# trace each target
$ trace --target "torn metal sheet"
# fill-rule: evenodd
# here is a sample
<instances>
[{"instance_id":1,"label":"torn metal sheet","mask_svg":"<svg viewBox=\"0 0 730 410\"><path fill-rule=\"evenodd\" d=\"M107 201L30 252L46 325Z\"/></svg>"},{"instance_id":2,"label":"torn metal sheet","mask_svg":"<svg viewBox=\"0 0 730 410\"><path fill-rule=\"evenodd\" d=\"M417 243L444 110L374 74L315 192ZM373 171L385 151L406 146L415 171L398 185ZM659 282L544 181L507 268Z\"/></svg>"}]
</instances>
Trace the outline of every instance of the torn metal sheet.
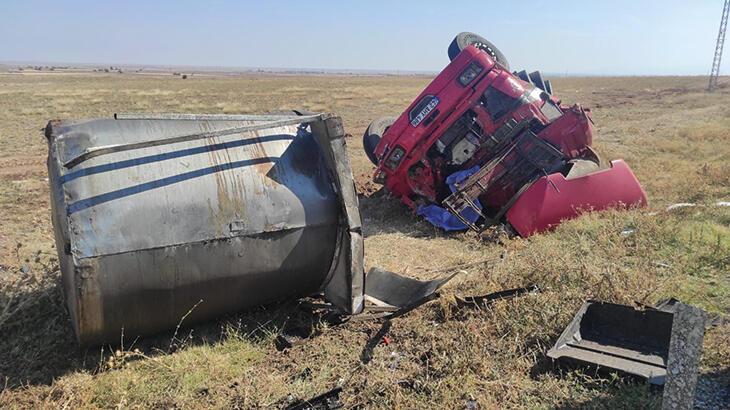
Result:
<instances>
[{"instance_id":1,"label":"torn metal sheet","mask_svg":"<svg viewBox=\"0 0 730 410\"><path fill-rule=\"evenodd\" d=\"M366 287L365 293L368 298L401 308L407 307L432 295L455 276L459 273L457 272L443 278L427 281L423 281L403 276L378 268L372 268L366 276Z\"/></svg>"},{"instance_id":2,"label":"torn metal sheet","mask_svg":"<svg viewBox=\"0 0 730 410\"><path fill-rule=\"evenodd\" d=\"M548 357L563 363L587 365L640 377L655 385L664 385L667 379L668 364L673 361L672 355L683 355L701 348L701 343L692 347L688 344L680 347L671 345L671 341L677 337L676 332L685 333L674 325L677 306L687 306L680 303L671 302L658 308L651 308L640 310L627 306L604 302L588 301L581 307L570 324L561 335L554 346L547 353ZM692 325L704 332L704 322Z\"/></svg>"},{"instance_id":3,"label":"torn metal sheet","mask_svg":"<svg viewBox=\"0 0 730 410\"><path fill-rule=\"evenodd\" d=\"M51 121L46 129L49 147L48 165L54 228L68 309L80 343L119 342L121 333L130 338L176 327L184 317L186 325L252 306L325 290L330 302L344 313L357 313L363 306L362 240L356 192L345 150L341 119L331 114L303 116L200 116L162 115L76 121Z\"/></svg>"},{"instance_id":4,"label":"torn metal sheet","mask_svg":"<svg viewBox=\"0 0 730 410\"><path fill-rule=\"evenodd\" d=\"M672 313L652 309L644 310L636 310L631 307L615 304L590 301L583 305L571 323L561 335L555 345L548 353L548 357L565 362L577 362L582 364L597 365L603 368L620 371L647 379L649 383L661 385L665 380L672 319Z\"/></svg>"}]
</instances>

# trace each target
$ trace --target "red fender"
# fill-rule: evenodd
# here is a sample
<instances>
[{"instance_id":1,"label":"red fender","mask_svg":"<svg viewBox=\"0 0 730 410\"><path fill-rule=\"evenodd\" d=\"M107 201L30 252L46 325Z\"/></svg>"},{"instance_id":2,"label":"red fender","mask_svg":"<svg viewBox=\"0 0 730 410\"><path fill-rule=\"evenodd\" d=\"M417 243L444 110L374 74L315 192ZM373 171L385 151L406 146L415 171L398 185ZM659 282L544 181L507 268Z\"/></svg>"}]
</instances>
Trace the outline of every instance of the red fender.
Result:
<instances>
[{"instance_id":1,"label":"red fender","mask_svg":"<svg viewBox=\"0 0 730 410\"><path fill-rule=\"evenodd\" d=\"M627 208L631 206L646 206L648 202L646 194L628 165L622 160L610 161L612 167L567 180L561 173L555 173L539 179L520 196L506 214L506 219L522 237L526 237L538 232L549 230L563 220L573 218L579 215L581 211L596 211L612 208Z\"/></svg>"}]
</instances>

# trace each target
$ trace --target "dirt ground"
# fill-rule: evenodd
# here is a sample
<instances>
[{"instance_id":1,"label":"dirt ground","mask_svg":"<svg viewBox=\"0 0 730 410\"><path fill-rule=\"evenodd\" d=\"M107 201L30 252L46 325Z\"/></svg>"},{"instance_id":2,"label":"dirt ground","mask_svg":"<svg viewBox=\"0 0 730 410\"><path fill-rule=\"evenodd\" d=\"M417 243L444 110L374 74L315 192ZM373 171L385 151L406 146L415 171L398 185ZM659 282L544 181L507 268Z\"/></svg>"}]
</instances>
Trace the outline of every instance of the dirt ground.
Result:
<instances>
[{"instance_id":1,"label":"dirt ground","mask_svg":"<svg viewBox=\"0 0 730 410\"><path fill-rule=\"evenodd\" d=\"M707 95L705 77L553 78L555 92L567 102L579 102L593 110L597 133L594 144L604 159L625 158L645 188L651 201L649 209L586 215L530 240L503 237L487 241L471 233L444 234L414 216L369 181L372 167L362 151L361 136L371 118L399 114L431 79L418 76L323 76L255 75L187 78L126 74L0 74L0 390L0 407L130 407L239 408L284 407L292 400L310 397L342 384L346 407L381 408L653 408L659 405L662 394L639 382L578 370L554 371L545 355L583 301L593 298L628 304L652 304L671 296L699 306L711 313L714 325L706 332L698 407L730 406L730 207L713 206L717 201L730 201L730 86ZM169 333L120 346L86 349L77 347L63 304L50 218L45 139L41 130L50 119L109 117L116 112L259 113L293 108L339 113L349 134L348 146L359 190L366 242L366 264L423 278L452 265L469 264L444 290L442 297L383 328L378 323L356 322L334 327L299 309L294 302L246 311L175 334ZM499 302L484 310L458 310L452 296L481 294L536 282L544 291L523 298ZM276 351L273 340L283 327L295 323L312 328L315 336L284 352ZM667 204L690 201L700 206L666 212ZM390 342L365 351L385 334Z\"/></svg>"}]
</instances>

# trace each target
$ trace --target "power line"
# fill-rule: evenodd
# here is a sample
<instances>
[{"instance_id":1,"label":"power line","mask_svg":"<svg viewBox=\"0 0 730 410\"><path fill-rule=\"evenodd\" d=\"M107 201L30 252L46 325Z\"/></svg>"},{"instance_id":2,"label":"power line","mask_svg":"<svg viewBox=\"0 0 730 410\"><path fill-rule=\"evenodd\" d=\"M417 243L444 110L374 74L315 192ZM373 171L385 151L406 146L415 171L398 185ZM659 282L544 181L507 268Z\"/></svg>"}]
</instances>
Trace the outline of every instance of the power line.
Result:
<instances>
[{"instance_id":1,"label":"power line","mask_svg":"<svg viewBox=\"0 0 730 410\"><path fill-rule=\"evenodd\" d=\"M708 91L712 91L717 87L718 83L722 54L728 21L728 16L730 9L730 0L725 0L721 20L713 61L708 87Z\"/></svg>"}]
</instances>

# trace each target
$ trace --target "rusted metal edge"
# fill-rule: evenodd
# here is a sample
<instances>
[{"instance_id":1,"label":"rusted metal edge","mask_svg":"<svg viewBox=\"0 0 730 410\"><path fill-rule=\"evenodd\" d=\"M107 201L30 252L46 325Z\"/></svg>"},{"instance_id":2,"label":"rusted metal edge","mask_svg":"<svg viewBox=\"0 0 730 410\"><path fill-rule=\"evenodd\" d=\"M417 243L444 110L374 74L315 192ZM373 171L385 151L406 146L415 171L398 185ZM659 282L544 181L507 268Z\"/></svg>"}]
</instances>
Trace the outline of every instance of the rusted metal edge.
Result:
<instances>
[{"instance_id":1,"label":"rusted metal edge","mask_svg":"<svg viewBox=\"0 0 730 410\"><path fill-rule=\"evenodd\" d=\"M249 125L241 127L233 127L215 131L183 135L169 138L125 144L117 144L97 147L86 149L80 154L65 162L63 166L68 169L92 158L118 152L137 149L183 142L228 135L277 127L297 124L310 123L322 119L323 113L318 115L308 116L284 117L285 119L264 122L260 124Z\"/></svg>"},{"instance_id":2,"label":"rusted metal edge","mask_svg":"<svg viewBox=\"0 0 730 410\"><path fill-rule=\"evenodd\" d=\"M311 124L313 134L324 151L324 155L340 198L342 212L341 217L341 223L343 235L339 250L333 257L334 263L330 268L335 270L329 273L329 281L325 284L324 291L326 298L332 302L341 312L348 314L358 314L364 309L364 268L363 263L364 245L358 201L350 164L346 149L345 135L341 118L331 113L327 113L320 116L321 121L316 121Z\"/></svg>"},{"instance_id":3,"label":"rusted metal edge","mask_svg":"<svg viewBox=\"0 0 730 410\"><path fill-rule=\"evenodd\" d=\"M275 114L253 115L229 114L201 114L179 113L114 113L114 119L119 120L170 120L217 121L273 121L280 120L284 118L304 118L296 114Z\"/></svg>"}]
</instances>

